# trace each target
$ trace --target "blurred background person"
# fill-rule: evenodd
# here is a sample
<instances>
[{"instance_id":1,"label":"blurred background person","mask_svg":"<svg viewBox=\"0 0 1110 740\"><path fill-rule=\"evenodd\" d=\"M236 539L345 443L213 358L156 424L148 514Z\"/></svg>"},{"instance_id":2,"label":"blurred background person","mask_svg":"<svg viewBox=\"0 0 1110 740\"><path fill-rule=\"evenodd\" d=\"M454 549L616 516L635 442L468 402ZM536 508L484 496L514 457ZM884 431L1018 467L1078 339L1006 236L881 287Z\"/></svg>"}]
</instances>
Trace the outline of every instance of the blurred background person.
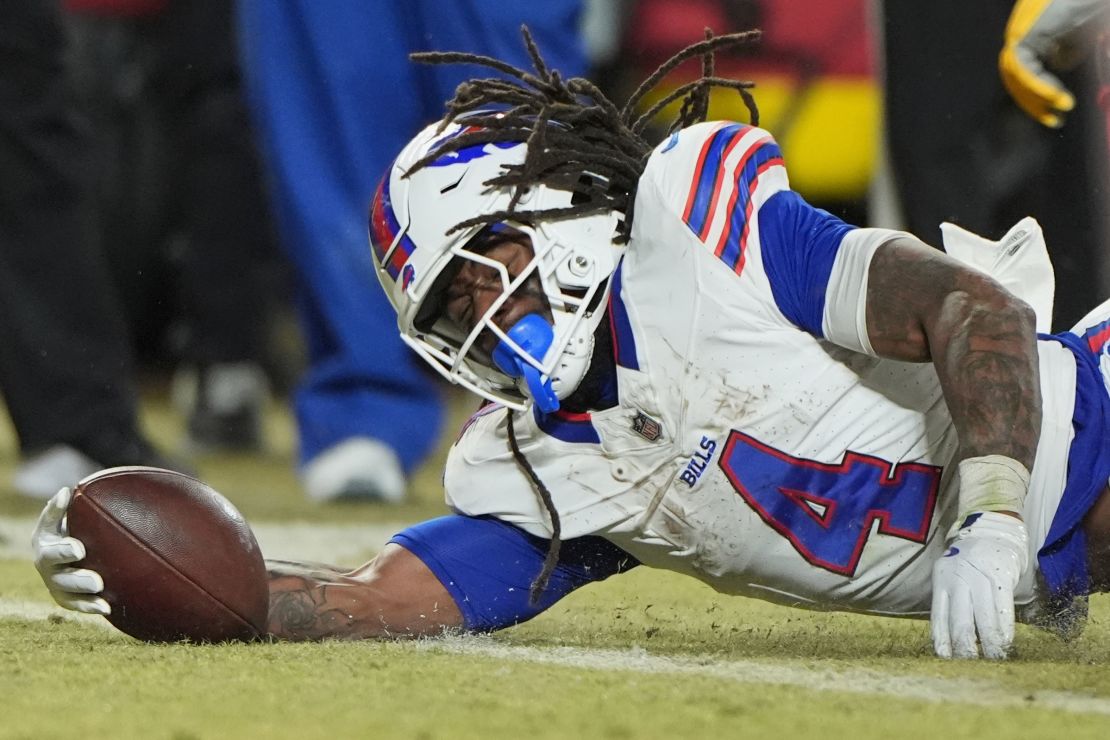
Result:
<instances>
[{"instance_id":1,"label":"blurred background person","mask_svg":"<svg viewBox=\"0 0 1110 740\"><path fill-rule=\"evenodd\" d=\"M1067 329L1106 294L1107 276L1107 142L1096 100L1094 71L1089 61L1059 78L1080 102L1066 126L1052 131L1027 116L1008 95L998 73L999 50L1014 3L937 0L927 3L888 2L882 3L882 41L885 51L886 134L892 173L906 229L939 245L939 224L946 220L991 239L998 238L1023 216L1032 215L1041 223L1056 272L1057 286L1053 328Z\"/></svg>"},{"instance_id":2,"label":"blurred background person","mask_svg":"<svg viewBox=\"0 0 1110 740\"><path fill-rule=\"evenodd\" d=\"M1110 18L1110 4L1104 0L1019 0L1014 5L1005 29L1004 44L999 56L999 68L1003 84L1014 100L1026 113L1045 126L1057 128L1063 125L1066 114L1075 107L1075 98L1066 85L1054 72L1071 70L1082 60L1091 55L1097 43L1102 44L1100 73L1106 73L1106 54L1110 52L1107 35ZM1104 100L1110 80L1103 77L1099 94L1101 105L1110 106L1110 101Z\"/></svg>"},{"instance_id":3,"label":"blurred background person","mask_svg":"<svg viewBox=\"0 0 1110 740\"><path fill-rule=\"evenodd\" d=\"M257 451L263 447L261 416L268 396L267 356L272 314L280 307L281 268L262 187L253 134L242 95L231 0L197 3L186 0L65 0L75 44L72 69L81 104L93 123L97 201L102 236L127 316L146 364L162 364L174 369L174 399L187 418L187 451Z\"/></svg>"},{"instance_id":4,"label":"blurred background person","mask_svg":"<svg viewBox=\"0 0 1110 740\"><path fill-rule=\"evenodd\" d=\"M937 243L943 219L995 238L1026 212L1042 221L1058 268L1058 326L1105 292L1095 265L1102 264L1105 141L1091 142L1091 82L1084 68L1061 78L1081 103L1061 132L1038 127L1007 98L994 66L1011 3L888 3L884 17L870 0L559 0L527 6L508 0L397 3L378 0L189 3L184 0L65 0L77 44L73 68L83 110L94 122L92 163L80 175L93 183L100 218L87 221L102 244L143 362L167 363L187 417L191 450L257 449L268 375L281 385L298 364L269 346L274 314L285 308L284 270L291 268L310 366L293 402L300 442L298 473L312 499L401 500L409 474L442 438L441 387L401 343L374 276L366 238L367 206L392 153L420 126L443 115L439 105L467 72L409 63L409 51L453 49L486 53L529 68L519 44L519 24L530 25L545 56L567 76L586 72L588 42L607 63L596 73L610 93L711 28L718 33L757 27L764 31L761 43L718 61L718 75L755 80L762 125L775 134L791 167L792 185L809 201L855 223L906 226ZM885 216L871 206L885 130L901 215ZM287 264L274 252L249 118L253 119ZM712 117L749 120L738 95L713 94ZM1031 0L1037 11L1007 46L1043 27L1053 3ZM643 109L698 73L692 64L674 71ZM876 58L874 41L883 41L890 54Z\"/></svg>"},{"instance_id":5,"label":"blurred background person","mask_svg":"<svg viewBox=\"0 0 1110 740\"><path fill-rule=\"evenodd\" d=\"M247 90L266 165L279 232L298 279L298 304L306 338L309 368L295 398L300 475L308 495L317 501L345 498L398 501L405 496L406 478L440 440L443 413L439 384L432 382L422 362L400 341L393 312L377 284L367 238L368 204L394 153L422 126L443 116L442 102L467 75L465 70L413 65L407 55L415 50L454 50L489 54L526 68L532 67L520 45L520 24L527 23L548 62L568 77L586 72L580 32L580 0L551 0L529 3L512 0L414 0L402 3L395 0L239 0L239 30Z\"/></svg>"},{"instance_id":6,"label":"blurred background person","mask_svg":"<svg viewBox=\"0 0 1110 740\"><path fill-rule=\"evenodd\" d=\"M23 494L42 498L98 469L109 466L139 464L181 469L181 465L156 451L139 428L131 345L101 249L91 188L93 184L88 131L70 87L65 61L66 41L58 5L50 0L9 0L0 7L0 193L0 390L19 439L21 463L14 472L13 486Z\"/></svg>"}]
</instances>

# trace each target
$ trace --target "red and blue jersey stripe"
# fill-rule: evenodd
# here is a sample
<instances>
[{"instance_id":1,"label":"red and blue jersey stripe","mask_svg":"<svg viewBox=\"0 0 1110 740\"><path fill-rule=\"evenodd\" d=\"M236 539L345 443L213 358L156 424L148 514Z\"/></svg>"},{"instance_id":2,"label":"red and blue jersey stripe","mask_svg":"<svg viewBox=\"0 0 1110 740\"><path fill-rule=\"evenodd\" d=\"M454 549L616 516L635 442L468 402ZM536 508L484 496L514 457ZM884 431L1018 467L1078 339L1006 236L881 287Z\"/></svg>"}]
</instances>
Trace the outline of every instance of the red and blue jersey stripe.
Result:
<instances>
[{"instance_id":1,"label":"red and blue jersey stripe","mask_svg":"<svg viewBox=\"0 0 1110 740\"><path fill-rule=\"evenodd\" d=\"M394 213L391 202L389 189L390 171L386 172L376 191L373 199L369 221L369 229L372 249L377 260L392 279L396 280L415 248L411 239L405 234L398 241L396 236L400 230L400 225ZM390 253L390 248L397 241L396 246Z\"/></svg>"},{"instance_id":2,"label":"red and blue jersey stripe","mask_svg":"<svg viewBox=\"0 0 1110 740\"><path fill-rule=\"evenodd\" d=\"M534 404L533 415L540 430L550 436L565 442L576 443L600 443L600 437L593 424L591 414L575 412L560 409L548 414L542 412ZM456 445L479 418L506 408L501 404L486 401L463 425L455 441Z\"/></svg>"},{"instance_id":3,"label":"red and blue jersey stripe","mask_svg":"<svg viewBox=\"0 0 1110 740\"><path fill-rule=\"evenodd\" d=\"M630 369L640 370L635 339L622 294L623 280L623 259L611 277L612 283L608 309L609 315L614 357L617 365Z\"/></svg>"},{"instance_id":4,"label":"red and blue jersey stripe","mask_svg":"<svg viewBox=\"0 0 1110 740\"><path fill-rule=\"evenodd\" d=\"M600 437L593 424L589 413L582 413L572 412L560 409L548 414L541 412L537 406L533 406L533 413L537 424L541 431L550 436L565 442L576 443L591 443L600 444Z\"/></svg>"},{"instance_id":5,"label":"red and blue jersey stripe","mask_svg":"<svg viewBox=\"0 0 1110 740\"><path fill-rule=\"evenodd\" d=\"M714 254L739 274L743 268L752 212L753 195L760 175L770 167L783 164L781 151L769 135L750 143L737 162L730 168L726 168L725 162L746 133L751 130L751 126L735 123L720 126L706 139L699 154L683 215L683 221L702 242L706 242L720 201L723 184L730 179L734 186L726 207L725 216L728 220L714 248Z\"/></svg>"},{"instance_id":6,"label":"red and blue jersey stripe","mask_svg":"<svg viewBox=\"0 0 1110 740\"><path fill-rule=\"evenodd\" d=\"M758 177L770 167L783 164L781 152L770 136L758 140L743 156L735 168L735 185L727 207L728 222L713 253L738 274L743 270L747 241L750 231L754 192L758 184Z\"/></svg>"},{"instance_id":7,"label":"red and blue jersey stripe","mask_svg":"<svg viewBox=\"0 0 1110 740\"><path fill-rule=\"evenodd\" d=\"M465 421L456 437L454 445L458 443L470 428L475 423L481 418L506 407L502 405L488 400L484 400L477 411L476 411Z\"/></svg>"},{"instance_id":8,"label":"red and blue jersey stripe","mask_svg":"<svg viewBox=\"0 0 1110 740\"><path fill-rule=\"evenodd\" d=\"M1103 348L1110 340L1110 319L1087 329L1084 333L1084 339L1092 353L1097 355L1102 353Z\"/></svg>"},{"instance_id":9,"label":"red and blue jersey stripe","mask_svg":"<svg viewBox=\"0 0 1110 740\"><path fill-rule=\"evenodd\" d=\"M683 216L684 222L703 242L706 238L718 200L724 177L723 162L742 136L751 127L737 123L719 126L705 141L699 155Z\"/></svg>"}]
</instances>

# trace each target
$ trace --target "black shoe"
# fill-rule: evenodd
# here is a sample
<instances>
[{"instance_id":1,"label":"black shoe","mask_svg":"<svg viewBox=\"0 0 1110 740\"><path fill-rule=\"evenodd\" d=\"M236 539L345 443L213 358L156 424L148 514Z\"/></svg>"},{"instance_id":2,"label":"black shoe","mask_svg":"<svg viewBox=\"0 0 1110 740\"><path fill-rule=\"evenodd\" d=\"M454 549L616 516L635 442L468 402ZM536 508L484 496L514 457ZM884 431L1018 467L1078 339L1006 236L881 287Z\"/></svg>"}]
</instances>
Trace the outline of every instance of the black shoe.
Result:
<instances>
[{"instance_id":1,"label":"black shoe","mask_svg":"<svg viewBox=\"0 0 1110 740\"><path fill-rule=\"evenodd\" d=\"M258 364L247 362L214 364L200 369L183 369L178 372L174 380L175 403L188 417L187 426L190 450L202 452L259 452L264 446L262 423L265 405L269 397L268 380Z\"/></svg>"},{"instance_id":2,"label":"black shoe","mask_svg":"<svg viewBox=\"0 0 1110 740\"><path fill-rule=\"evenodd\" d=\"M134 435L121 436L110 434L105 434L84 443L72 445L78 450L100 464L102 468L125 466L147 466L171 470L195 477L197 473L196 469L188 462L162 452L142 436Z\"/></svg>"},{"instance_id":3,"label":"black shoe","mask_svg":"<svg viewBox=\"0 0 1110 740\"><path fill-rule=\"evenodd\" d=\"M37 499L48 499L64 486L73 486L86 477L106 468L139 465L172 470L196 477L196 472L189 464L161 453L146 440L133 434L125 435L106 433L85 443L58 443L51 446L24 453L20 464L13 473L12 485L20 494Z\"/></svg>"}]
</instances>

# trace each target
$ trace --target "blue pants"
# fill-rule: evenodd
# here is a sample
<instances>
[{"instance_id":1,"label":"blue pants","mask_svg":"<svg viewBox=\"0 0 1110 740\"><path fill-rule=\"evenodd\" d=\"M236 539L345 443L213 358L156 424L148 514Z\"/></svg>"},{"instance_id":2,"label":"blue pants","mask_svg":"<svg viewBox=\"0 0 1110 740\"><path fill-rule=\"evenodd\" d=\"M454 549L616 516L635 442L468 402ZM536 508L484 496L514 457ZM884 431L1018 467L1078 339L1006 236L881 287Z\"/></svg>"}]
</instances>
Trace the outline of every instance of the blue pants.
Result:
<instances>
[{"instance_id":1,"label":"blue pants","mask_svg":"<svg viewBox=\"0 0 1110 740\"><path fill-rule=\"evenodd\" d=\"M465 78L492 76L478 67L430 67L412 64L406 56L416 50L477 51L531 69L518 29L527 23L548 63L567 75L582 75L585 61L578 31L579 0L520 2L516 0L280 0L239 0L239 30L246 87L269 176L274 207L282 240L299 278L299 301L311 367L295 399L302 465L325 449L353 436L367 436L390 444L409 473L438 441L442 419L441 402L423 364L398 338L395 315L377 281L368 244L366 214L376 184L401 148L421 127L443 116L443 104Z\"/></svg>"}]
</instances>

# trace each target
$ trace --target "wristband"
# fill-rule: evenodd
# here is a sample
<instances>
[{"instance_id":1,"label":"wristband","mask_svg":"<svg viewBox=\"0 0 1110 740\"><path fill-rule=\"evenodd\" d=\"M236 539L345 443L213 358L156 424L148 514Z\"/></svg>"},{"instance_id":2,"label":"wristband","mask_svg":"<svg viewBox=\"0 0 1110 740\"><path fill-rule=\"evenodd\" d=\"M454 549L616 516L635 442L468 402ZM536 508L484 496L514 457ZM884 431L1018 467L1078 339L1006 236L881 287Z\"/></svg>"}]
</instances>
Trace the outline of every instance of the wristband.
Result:
<instances>
[{"instance_id":1,"label":"wristband","mask_svg":"<svg viewBox=\"0 0 1110 740\"><path fill-rule=\"evenodd\" d=\"M1011 512L1022 515L1031 475L1023 464L1012 458L1001 455L988 455L964 459L959 463L958 470L960 481L958 515L950 536L958 530L969 515L978 512Z\"/></svg>"}]
</instances>

